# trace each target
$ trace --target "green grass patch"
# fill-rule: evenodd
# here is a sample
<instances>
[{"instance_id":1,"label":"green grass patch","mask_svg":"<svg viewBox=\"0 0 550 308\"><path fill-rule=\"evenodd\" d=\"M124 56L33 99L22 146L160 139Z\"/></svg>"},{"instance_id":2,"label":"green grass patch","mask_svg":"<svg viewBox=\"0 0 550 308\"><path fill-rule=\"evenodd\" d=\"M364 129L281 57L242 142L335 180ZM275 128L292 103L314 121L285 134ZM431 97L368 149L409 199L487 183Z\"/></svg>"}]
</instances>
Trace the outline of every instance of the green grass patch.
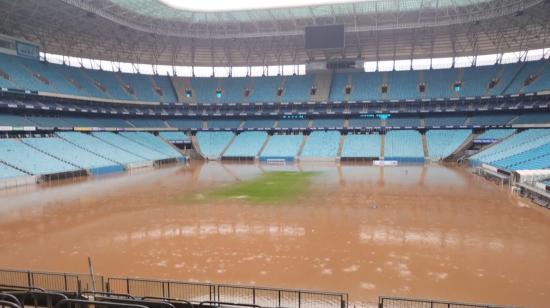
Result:
<instances>
[{"instance_id":1,"label":"green grass patch","mask_svg":"<svg viewBox=\"0 0 550 308\"><path fill-rule=\"evenodd\" d=\"M209 191L194 198L197 201L222 200L226 199L241 200L256 203L276 203L282 201L290 200L298 196L308 190L310 182L310 178L313 176L314 172L286 172L278 171L276 172L267 172L254 179L240 182Z\"/></svg>"}]
</instances>

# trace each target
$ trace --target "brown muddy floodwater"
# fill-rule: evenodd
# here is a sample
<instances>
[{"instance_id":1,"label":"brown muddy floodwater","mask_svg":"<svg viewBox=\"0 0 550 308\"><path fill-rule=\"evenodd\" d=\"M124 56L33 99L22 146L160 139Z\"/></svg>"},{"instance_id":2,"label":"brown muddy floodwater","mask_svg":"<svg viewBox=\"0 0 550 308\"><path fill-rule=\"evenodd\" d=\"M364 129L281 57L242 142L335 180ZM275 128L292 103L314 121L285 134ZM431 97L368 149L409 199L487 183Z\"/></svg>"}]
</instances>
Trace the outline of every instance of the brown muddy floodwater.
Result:
<instances>
[{"instance_id":1,"label":"brown muddy floodwater","mask_svg":"<svg viewBox=\"0 0 550 308\"><path fill-rule=\"evenodd\" d=\"M87 255L92 257L96 272L105 275L155 278L204 282L252 284L285 288L299 288L348 292L351 302L376 301L377 295L392 295L550 308L550 212L511 195L508 188L503 188L472 175L465 169L438 165L385 167L361 165L305 164L298 166L262 166L249 164L194 163L189 165L53 184L0 192L0 268L7 268L77 272L87 272ZM250 204L242 200L229 200L222 202L182 202L177 196L187 193L196 195L207 189L258 176L262 171L279 169L319 171L309 192L295 200L276 205Z\"/></svg>"}]
</instances>

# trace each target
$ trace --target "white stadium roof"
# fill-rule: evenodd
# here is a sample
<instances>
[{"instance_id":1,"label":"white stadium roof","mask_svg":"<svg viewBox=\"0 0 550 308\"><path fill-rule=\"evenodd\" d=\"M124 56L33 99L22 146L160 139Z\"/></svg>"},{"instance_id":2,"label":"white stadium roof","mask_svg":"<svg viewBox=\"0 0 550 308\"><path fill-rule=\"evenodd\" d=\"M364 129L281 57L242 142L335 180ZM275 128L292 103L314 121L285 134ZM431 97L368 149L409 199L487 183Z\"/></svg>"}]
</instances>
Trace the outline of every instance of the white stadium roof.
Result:
<instances>
[{"instance_id":1,"label":"white stadium roof","mask_svg":"<svg viewBox=\"0 0 550 308\"><path fill-rule=\"evenodd\" d=\"M550 36L550 0L422 0L316 1L296 2L290 7L273 7L273 1L243 1L241 6L226 7L219 4L239 2L218 0L193 1L179 0L183 5L176 9L165 0L0 0L0 33L39 43L44 52L77 57L136 63L206 66L242 66L295 64L309 61L346 58L369 61L450 57L500 53L548 47ZM345 49L334 51L306 51L304 47L304 28L309 25L345 24ZM268 8L257 5L268 2ZM283 5L290 0L277 1ZM196 2L209 5L199 7Z\"/></svg>"}]
</instances>

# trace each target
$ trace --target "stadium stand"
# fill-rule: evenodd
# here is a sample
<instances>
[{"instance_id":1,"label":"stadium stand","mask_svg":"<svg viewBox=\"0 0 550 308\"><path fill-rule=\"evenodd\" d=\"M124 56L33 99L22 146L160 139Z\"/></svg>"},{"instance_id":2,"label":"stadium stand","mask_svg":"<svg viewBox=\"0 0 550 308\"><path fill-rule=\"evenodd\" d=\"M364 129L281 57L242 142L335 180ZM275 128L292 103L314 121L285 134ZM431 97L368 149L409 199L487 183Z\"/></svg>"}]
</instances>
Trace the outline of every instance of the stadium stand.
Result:
<instances>
[{"instance_id":1,"label":"stadium stand","mask_svg":"<svg viewBox=\"0 0 550 308\"><path fill-rule=\"evenodd\" d=\"M427 127L438 127L455 126L459 126L464 125L466 118L465 116L461 115L452 115L438 116L433 115L429 116L425 116L424 119L426 128Z\"/></svg>"},{"instance_id":2,"label":"stadium stand","mask_svg":"<svg viewBox=\"0 0 550 308\"><path fill-rule=\"evenodd\" d=\"M250 120L247 120L244 125L244 128L251 129L256 129L263 128L267 129L268 128L272 128L274 124L274 122L273 120L265 119L254 119Z\"/></svg>"},{"instance_id":3,"label":"stadium stand","mask_svg":"<svg viewBox=\"0 0 550 308\"><path fill-rule=\"evenodd\" d=\"M165 131L167 132L159 132L159 136L168 141L176 143L188 141L190 140L188 136L185 133L181 132Z\"/></svg>"},{"instance_id":4,"label":"stadium stand","mask_svg":"<svg viewBox=\"0 0 550 308\"><path fill-rule=\"evenodd\" d=\"M280 119L277 126L278 128L287 129L293 129L306 128L309 122L305 119Z\"/></svg>"},{"instance_id":5,"label":"stadium stand","mask_svg":"<svg viewBox=\"0 0 550 308\"><path fill-rule=\"evenodd\" d=\"M490 164L491 165L495 162L500 161L518 154L527 152L550 143L550 129L529 129L511 136L503 141L492 146L470 157L470 161L475 165L482 163ZM515 165L523 161L518 160L514 160Z\"/></svg>"},{"instance_id":6,"label":"stadium stand","mask_svg":"<svg viewBox=\"0 0 550 308\"><path fill-rule=\"evenodd\" d=\"M163 120L157 119L132 119L128 121L132 126L140 128L165 128L166 126L165 122Z\"/></svg>"},{"instance_id":7,"label":"stadium stand","mask_svg":"<svg viewBox=\"0 0 550 308\"><path fill-rule=\"evenodd\" d=\"M345 139L342 150L341 156L343 159L372 158L379 158L381 150L381 136L377 134L368 135L360 134L348 134Z\"/></svg>"},{"instance_id":8,"label":"stadium stand","mask_svg":"<svg viewBox=\"0 0 550 308\"><path fill-rule=\"evenodd\" d=\"M304 75L302 76L289 76L284 79L283 95L281 96L282 101L288 101L292 102L297 101L307 101L309 98L309 92L313 85L314 77L313 75Z\"/></svg>"},{"instance_id":9,"label":"stadium stand","mask_svg":"<svg viewBox=\"0 0 550 308\"><path fill-rule=\"evenodd\" d=\"M260 156L260 160L279 159L289 160L291 161L295 159L297 155L301 145L304 139L304 135L298 134L300 135L273 135L270 139Z\"/></svg>"},{"instance_id":10,"label":"stadium stand","mask_svg":"<svg viewBox=\"0 0 550 308\"><path fill-rule=\"evenodd\" d=\"M323 119L317 119L313 120L312 125L313 128L343 128L344 126L344 120L342 119L336 119L327 118Z\"/></svg>"},{"instance_id":11,"label":"stadium stand","mask_svg":"<svg viewBox=\"0 0 550 308\"><path fill-rule=\"evenodd\" d=\"M21 127L30 126L35 126L35 123L24 117L16 115L4 114L0 114L0 125L5 126Z\"/></svg>"},{"instance_id":12,"label":"stadium stand","mask_svg":"<svg viewBox=\"0 0 550 308\"><path fill-rule=\"evenodd\" d=\"M416 127L420 126L420 119L417 117L391 117L387 119L386 120L386 126L397 127Z\"/></svg>"},{"instance_id":13,"label":"stadium stand","mask_svg":"<svg viewBox=\"0 0 550 308\"><path fill-rule=\"evenodd\" d=\"M309 136L301 154L301 159L308 158L306 159L321 158L336 158L338 150L340 138L340 131L313 131Z\"/></svg>"},{"instance_id":14,"label":"stadium stand","mask_svg":"<svg viewBox=\"0 0 550 308\"><path fill-rule=\"evenodd\" d=\"M161 153L165 155L169 158L173 158L181 160L185 157L178 151L168 144L163 141L159 138L149 133L145 132L122 132L119 134L143 146Z\"/></svg>"},{"instance_id":15,"label":"stadium stand","mask_svg":"<svg viewBox=\"0 0 550 308\"><path fill-rule=\"evenodd\" d=\"M185 120L181 119L171 119L166 121L170 127L189 130L190 129L202 129L203 127L203 121L201 120L193 120L189 119Z\"/></svg>"},{"instance_id":16,"label":"stadium stand","mask_svg":"<svg viewBox=\"0 0 550 308\"><path fill-rule=\"evenodd\" d=\"M418 131L412 130L392 130L386 134L384 150L384 156L385 160L394 160L406 162L424 162L424 154L421 135Z\"/></svg>"},{"instance_id":17,"label":"stadium stand","mask_svg":"<svg viewBox=\"0 0 550 308\"><path fill-rule=\"evenodd\" d=\"M495 114L491 115L475 115L471 117L470 118L469 126L502 126L508 124L514 117L514 115L508 114Z\"/></svg>"},{"instance_id":18,"label":"stadium stand","mask_svg":"<svg viewBox=\"0 0 550 308\"><path fill-rule=\"evenodd\" d=\"M267 133L259 131L250 131L238 134L231 144L227 149L223 155L224 158L254 158L258 155L261 148L265 142L267 137Z\"/></svg>"},{"instance_id":19,"label":"stadium stand","mask_svg":"<svg viewBox=\"0 0 550 308\"><path fill-rule=\"evenodd\" d=\"M119 147L137 156L151 161L162 160L169 158L168 156L162 153L152 149L146 147L138 143L132 141L117 134L109 132L93 132L92 134L93 136L102 140L105 142L117 147Z\"/></svg>"},{"instance_id":20,"label":"stadium stand","mask_svg":"<svg viewBox=\"0 0 550 308\"><path fill-rule=\"evenodd\" d=\"M199 144L200 150L205 158L212 159L217 159L221 157L223 151L227 146L231 140L235 135L231 132L215 132L199 131L196 135Z\"/></svg>"},{"instance_id":21,"label":"stadium stand","mask_svg":"<svg viewBox=\"0 0 550 308\"><path fill-rule=\"evenodd\" d=\"M105 142L91 135L75 132L58 132L57 135L71 143L86 150L112 161L125 165L128 169L146 166L152 164L148 164L146 159L143 158L128 152L120 148Z\"/></svg>"},{"instance_id":22,"label":"stadium stand","mask_svg":"<svg viewBox=\"0 0 550 308\"><path fill-rule=\"evenodd\" d=\"M241 120L209 120L208 123L208 128L211 129L235 129L239 128L241 124Z\"/></svg>"},{"instance_id":23,"label":"stadium stand","mask_svg":"<svg viewBox=\"0 0 550 308\"><path fill-rule=\"evenodd\" d=\"M428 149L429 157L432 159L443 159L449 156L463 143L464 143L471 133L471 130L459 129L457 130L429 130L426 134L426 138Z\"/></svg>"},{"instance_id":24,"label":"stadium stand","mask_svg":"<svg viewBox=\"0 0 550 308\"><path fill-rule=\"evenodd\" d=\"M382 125L381 120L378 118L371 117L373 118L350 118L348 122L348 127L351 128L373 127L381 127Z\"/></svg>"},{"instance_id":25,"label":"stadium stand","mask_svg":"<svg viewBox=\"0 0 550 308\"><path fill-rule=\"evenodd\" d=\"M80 168L59 160L31 147L16 139L0 139L0 159L7 164L32 175L41 175L56 174L76 171L80 169Z\"/></svg>"},{"instance_id":26,"label":"stadium stand","mask_svg":"<svg viewBox=\"0 0 550 308\"><path fill-rule=\"evenodd\" d=\"M492 165L503 169L510 170L530 170L543 169L550 168L550 141L547 141L547 143L536 147L532 147L530 146L525 148L525 151L506 157L506 158L491 162Z\"/></svg>"},{"instance_id":27,"label":"stadium stand","mask_svg":"<svg viewBox=\"0 0 550 308\"><path fill-rule=\"evenodd\" d=\"M540 112L542 113L538 113L524 114L520 115L510 124L541 124L550 123L550 113Z\"/></svg>"},{"instance_id":28,"label":"stadium stand","mask_svg":"<svg viewBox=\"0 0 550 308\"><path fill-rule=\"evenodd\" d=\"M27 174L21 171L11 167L5 164L0 162L0 179L4 179L13 178L17 177L26 176Z\"/></svg>"},{"instance_id":29,"label":"stadium stand","mask_svg":"<svg viewBox=\"0 0 550 308\"><path fill-rule=\"evenodd\" d=\"M86 169L93 175L115 172L119 172L124 170L123 166L108 160L78 147L60 138L52 137L54 138L25 138L21 139L22 142L59 160L77 167L81 169Z\"/></svg>"},{"instance_id":30,"label":"stadium stand","mask_svg":"<svg viewBox=\"0 0 550 308\"><path fill-rule=\"evenodd\" d=\"M478 135L476 139L489 139L498 140L506 138L513 134L515 131L515 129L489 129L482 133L482 134Z\"/></svg>"}]
</instances>

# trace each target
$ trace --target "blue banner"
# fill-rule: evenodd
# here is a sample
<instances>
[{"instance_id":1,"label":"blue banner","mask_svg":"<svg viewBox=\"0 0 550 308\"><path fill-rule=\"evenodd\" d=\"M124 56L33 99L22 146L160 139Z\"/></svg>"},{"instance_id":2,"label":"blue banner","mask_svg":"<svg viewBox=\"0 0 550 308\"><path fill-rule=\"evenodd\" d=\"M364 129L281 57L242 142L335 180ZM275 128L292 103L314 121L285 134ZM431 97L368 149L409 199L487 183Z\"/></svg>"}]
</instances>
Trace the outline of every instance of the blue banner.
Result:
<instances>
[{"instance_id":1,"label":"blue banner","mask_svg":"<svg viewBox=\"0 0 550 308\"><path fill-rule=\"evenodd\" d=\"M25 43L17 41L16 43L16 47L17 55L22 57L35 59L39 61L39 49L38 45L28 44L30 43Z\"/></svg>"}]
</instances>

